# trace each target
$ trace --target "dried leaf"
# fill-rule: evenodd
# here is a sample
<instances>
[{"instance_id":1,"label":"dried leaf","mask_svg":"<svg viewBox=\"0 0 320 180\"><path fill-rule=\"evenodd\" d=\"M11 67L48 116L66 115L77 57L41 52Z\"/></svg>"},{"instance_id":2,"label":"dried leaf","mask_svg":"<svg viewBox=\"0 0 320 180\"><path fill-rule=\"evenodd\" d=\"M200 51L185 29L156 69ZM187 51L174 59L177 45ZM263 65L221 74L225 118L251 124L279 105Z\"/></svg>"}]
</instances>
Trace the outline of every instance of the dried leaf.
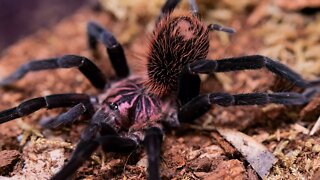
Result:
<instances>
[{"instance_id":1,"label":"dried leaf","mask_svg":"<svg viewBox=\"0 0 320 180\"><path fill-rule=\"evenodd\" d=\"M218 129L217 129L220 134L238 150L246 159L261 178L265 178L269 173L272 166L276 163L277 159L266 147L251 137L245 134L238 131L228 129L224 129L220 128Z\"/></svg>"}]
</instances>

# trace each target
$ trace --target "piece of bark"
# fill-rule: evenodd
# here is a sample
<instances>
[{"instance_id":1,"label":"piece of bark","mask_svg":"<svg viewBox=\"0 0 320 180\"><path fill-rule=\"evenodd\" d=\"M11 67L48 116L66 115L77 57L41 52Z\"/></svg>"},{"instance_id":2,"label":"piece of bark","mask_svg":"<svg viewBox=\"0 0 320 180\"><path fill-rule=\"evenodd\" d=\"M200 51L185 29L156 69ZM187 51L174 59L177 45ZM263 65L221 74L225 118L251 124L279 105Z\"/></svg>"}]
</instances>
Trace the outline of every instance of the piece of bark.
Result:
<instances>
[{"instance_id":1,"label":"piece of bark","mask_svg":"<svg viewBox=\"0 0 320 180\"><path fill-rule=\"evenodd\" d=\"M15 165L19 159L20 155L19 151L15 150L2 150L4 151L0 151L0 175L5 176L3 175L8 175L13 169Z\"/></svg>"},{"instance_id":2,"label":"piece of bark","mask_svg":"<svg viewBox=\"0 0 320 180\"><path fill-rule=\"evenodd\" d=\"M226 161L222 161L218 166L212 173L208 173L204 178L204 180L222 179L223 180L240 180L245 179L245 169L243 163L238 160L234 159L232 160Z\"/></svg>"}]
</instances>

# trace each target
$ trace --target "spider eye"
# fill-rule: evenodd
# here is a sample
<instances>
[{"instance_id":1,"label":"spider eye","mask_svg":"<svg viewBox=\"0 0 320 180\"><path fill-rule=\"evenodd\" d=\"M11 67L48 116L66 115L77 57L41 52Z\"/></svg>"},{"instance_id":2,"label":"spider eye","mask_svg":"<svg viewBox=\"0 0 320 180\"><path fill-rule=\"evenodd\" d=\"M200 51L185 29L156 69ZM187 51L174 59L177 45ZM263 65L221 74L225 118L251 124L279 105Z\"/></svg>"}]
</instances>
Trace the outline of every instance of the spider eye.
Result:
<instances>
[{"instance_id":1,"label":"spider eye","mask_svg":"<svg viewBox=\"0 0 320 180\"><path fill-rule=\"evenodd\" d=\"M115 103L110 103L109 106L111 110L118 110L118 105Z\"/></svg>"}]
</instances>

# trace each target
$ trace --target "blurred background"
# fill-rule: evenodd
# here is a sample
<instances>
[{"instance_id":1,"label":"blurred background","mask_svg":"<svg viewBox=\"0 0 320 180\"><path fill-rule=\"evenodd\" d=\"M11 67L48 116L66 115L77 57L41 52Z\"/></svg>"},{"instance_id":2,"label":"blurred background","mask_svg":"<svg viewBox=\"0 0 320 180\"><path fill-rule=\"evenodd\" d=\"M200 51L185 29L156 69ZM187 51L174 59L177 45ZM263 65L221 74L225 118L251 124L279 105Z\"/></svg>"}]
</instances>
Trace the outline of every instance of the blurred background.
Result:
<instances>
[{"instance_id":1,"label":"blurred background","mask_svg":"<svg viewBox=\"0 0 320 180\"><path fill-rule=\"evenodd\" d=\"M65 17L73 13L78 9L84 5L94 1L95 0L53 0L55 1L49 0L2 0L0 3L0 52L6 47L23 37L35 31L40 28L47 28L52 26L60 20Z\"/></svg>"}]
</instances>

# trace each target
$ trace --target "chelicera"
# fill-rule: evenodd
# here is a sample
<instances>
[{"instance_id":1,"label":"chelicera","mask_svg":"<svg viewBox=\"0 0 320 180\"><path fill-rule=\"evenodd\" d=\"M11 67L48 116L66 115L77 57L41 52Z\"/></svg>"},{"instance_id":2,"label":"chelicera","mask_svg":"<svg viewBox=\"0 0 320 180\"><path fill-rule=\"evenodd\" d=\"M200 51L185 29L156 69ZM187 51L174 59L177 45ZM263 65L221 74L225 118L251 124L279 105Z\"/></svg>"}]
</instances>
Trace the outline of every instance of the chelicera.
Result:
<instances>
[{"instance_id":1,"label":"chelicera","mask_svg":"<svg viewBox=\"0 0 320 180\"><path fill-rule=\"evenodd\" d=\"M88 115L91 119L87 127L84 131L70 159L66 164L52 179L66 179L73 175L76 171L92 154L100 145L105 152L131 152L137 150L142 144L145 148L148 158L148 173L149 179L160 179L159 162L160 152L163 136L164 127L175 128L182 123L191 123L211 109L214 104L224 106L249 105L261 105L272 103L291 105L302 105L308 103L314 94L319 93L319 80L313 81L306 81L298 74L286 66L265 56L255 55L215 60L206 59L209 49L209 33L213 30L224 31L228 33L234 33L233 29L214 24L205 25L198 16L198 9L194 0L189 0L191 12L173 11L180 0L167 0L163 7L152 36L147 55L145 71L141 74L130 74L123 48L118 42L112 33L93 22L88 23L88 43L91 50L96 54L98 41L104 44L115 72L119 79L114 81L108 80L96 65L91 62L88 58L76 55L68 55L58 58L52 58L29 62L21 66L17 71L0 81L1 86L9 85L22 78L29 72L49 69L68 68L77 67L101 93L96 96L84 94L57 94L28 100L13 108L0 112L0 124L32 113L42 108L71 107L68 111L44 124L45 128L54 128L74 121L84 114ZM200 84L199 74L209 74L221 72L256 69L265 68L306 90L302 93L288 92L236 94L220 93L199 94Z\"/></svg>"}]
</instances>

